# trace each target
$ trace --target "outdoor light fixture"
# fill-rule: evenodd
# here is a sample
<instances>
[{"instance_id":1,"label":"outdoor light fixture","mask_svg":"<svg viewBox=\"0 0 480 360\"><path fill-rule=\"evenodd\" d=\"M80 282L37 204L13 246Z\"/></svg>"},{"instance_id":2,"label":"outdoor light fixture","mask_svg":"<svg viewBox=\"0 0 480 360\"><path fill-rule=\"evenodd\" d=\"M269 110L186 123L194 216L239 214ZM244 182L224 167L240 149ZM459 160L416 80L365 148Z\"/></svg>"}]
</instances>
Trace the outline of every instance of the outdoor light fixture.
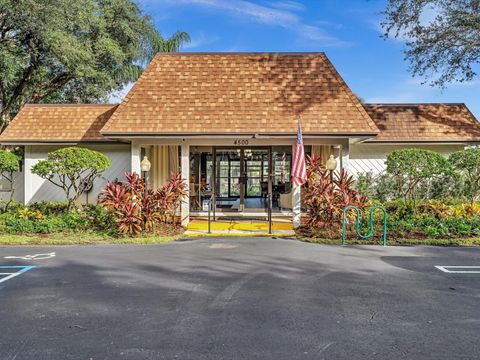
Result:
<instances>
[{"instance_id":1,"label":"outdoor light fixture","mask_svg":"<svg viewBox=\"0 0 480 360\"><path fill-rule=\"evenodd\" d=\"M337 162L334 157L335 156L331 155L330 156L326 163L326 168L330 171L335 171L337 167Z\"/></svg>"},{"instance_id":2,"label":"outdoor light fixture","mask_svg":"<svg viewBox=\"0 0 480 360\"><path fill-rule=\"evenodd\" d=\"M140 164L140 167L143 174L143 178L145 182L146 187L144 188L148 187L149 181L149 177L148 175L151 168L151 162L149 161L147 156L145 155L143 159Z\"/></svg>"},{"instance_id":3,"label":"outdoor light fixture","mask_svg":"<svg viewBox=\"0 0 480 360\"><path fill-rule=\"evenodd\" d=\"M328 169L330 173L330 181L333 182L333 173L335 170L337 166L337 162L332 154L327 161L326 164L327 171Z\"/></svg>"},{"instance_id":4,"label":"outdoor light fixture","mask_svg":"<svg viewBox=\"0 0 480 360\"><path fill-rule=\"evenodd\" d=\"M144 156L144 157L140 164L142 173L143 172L149 172L151 168L151 162L149 161L147 156Z\"/></svg>"}]
</instances>

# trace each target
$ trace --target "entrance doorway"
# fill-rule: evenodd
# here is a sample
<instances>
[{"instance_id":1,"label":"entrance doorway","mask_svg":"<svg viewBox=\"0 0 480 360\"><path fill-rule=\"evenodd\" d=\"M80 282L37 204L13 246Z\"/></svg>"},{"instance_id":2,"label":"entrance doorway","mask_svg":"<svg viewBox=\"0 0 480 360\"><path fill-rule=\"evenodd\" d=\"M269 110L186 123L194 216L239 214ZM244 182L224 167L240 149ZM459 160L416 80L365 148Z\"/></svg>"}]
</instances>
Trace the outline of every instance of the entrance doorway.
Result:
<instances>
[{"instance_id":1,"label":"entrance doorway","mask_svg":"<svg viewBox=\"0 0 480 360\"><path fill-rule=\"evenodd\" d=\"M272 189L271 148L220 148L214 147L213 151L214 193L214 207L216 211L225 212L264 212L268 210L269 202L269 198L272 193Z\"/></svg>"},{"instance_id":2,"label":"entrance doorway","mask_svg":"<svg viewBox=\"0 0 480 360\"><path fill-rule=\"evenodd\" d=\"M273 214L289 216L291 212L291 194L290 171L292 151L292 146L225 147L221 146L211 147L196 146L191 148L190 159L190 209L193 215L207 216L209 201L212 205L211 209L217 216L232 217L267 217L270 194Z\"/></svg>"}]
</instances>

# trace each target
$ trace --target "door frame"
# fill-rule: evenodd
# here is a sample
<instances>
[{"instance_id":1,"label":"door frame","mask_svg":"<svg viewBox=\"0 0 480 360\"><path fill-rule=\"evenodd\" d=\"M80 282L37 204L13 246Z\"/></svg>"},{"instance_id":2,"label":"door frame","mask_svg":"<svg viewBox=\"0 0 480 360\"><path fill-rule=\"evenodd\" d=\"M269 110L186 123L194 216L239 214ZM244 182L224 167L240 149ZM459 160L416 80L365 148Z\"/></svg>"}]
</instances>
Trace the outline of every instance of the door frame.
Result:
<instances>
[{"instance_id":1,"label":"door frame","mask_svg":"<svg viewBox=\"0 0 480 360\"><path fill-rule=\"evenodd\" d=\"M213 184L212 188L213 212L213 219L215 220L216 207L217 203L217 151L240 150L240 178L242 182L245 175L245 159L244 152L246 149L255 150L267 150L268 167L267 182L268 180L267 193L267 198L269 202L266 206L271 206L272 193L273 189L273 163L272 165L273 160L272 153L273 146L232 146L227 145L223 146L212 146L212 179ZM246 191L245 186L247 185L241 182L240 185L240 203L239 212L243 212ZM230 187L230 180L229 185Z\"/></svg>"}]
</instances>

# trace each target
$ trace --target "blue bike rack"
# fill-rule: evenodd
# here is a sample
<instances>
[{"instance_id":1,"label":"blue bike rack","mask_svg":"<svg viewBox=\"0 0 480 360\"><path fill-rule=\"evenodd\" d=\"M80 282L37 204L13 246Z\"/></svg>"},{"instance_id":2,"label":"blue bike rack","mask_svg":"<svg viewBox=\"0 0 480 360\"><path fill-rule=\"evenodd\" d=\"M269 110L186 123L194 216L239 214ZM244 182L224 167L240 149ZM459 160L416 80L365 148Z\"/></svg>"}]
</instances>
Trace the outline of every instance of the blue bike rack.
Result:
<instances>
[{"instance_id":1,"label":"blue bike rack","mask_svg":"<svg viewBox=\"0 0 480 360\"><path fill-rule=\"evenodd\" d=\"M381 210L383 213L383 246L387 246L387 213L384 207L380 206L373 206L370 210L370 227L369 231L367 235L362 235L360 228L361 217L361 213L358 207L354 206L348 206L343 209L342 226L342 246L346 246L346 230L347 214L348 210L352 209L356 211L356 222L355 227L357 236L363 239L373 238L374 227L373 224L373 215L376 210Z\"/></svg>"}]
</instances>

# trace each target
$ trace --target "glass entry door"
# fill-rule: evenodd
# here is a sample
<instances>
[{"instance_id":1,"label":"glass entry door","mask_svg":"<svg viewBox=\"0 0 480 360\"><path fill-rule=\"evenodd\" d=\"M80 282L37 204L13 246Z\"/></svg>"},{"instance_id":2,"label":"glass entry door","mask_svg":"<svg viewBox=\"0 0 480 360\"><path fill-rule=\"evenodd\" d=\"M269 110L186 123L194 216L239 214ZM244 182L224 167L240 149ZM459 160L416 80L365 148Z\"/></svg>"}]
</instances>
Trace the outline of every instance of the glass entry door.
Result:
<instances>
[{"instance_id":1,"label":"glass entry door","mask_svg":"<svg viewBox=\"0 0 480 360\"><path fill-rule=\"evenodd\" d=\"M271 184L269 175L271 172L270 163L271 152L269 148L236 148L232 149L214 148L213 153L213 159L214 187L215 191L214 198L215 203L214 207L217 211L228 212L242 212L246 210L259 211L265 211L268 204L267 201L269 190L271 191Z\"/></svg>"}]
</instances>

